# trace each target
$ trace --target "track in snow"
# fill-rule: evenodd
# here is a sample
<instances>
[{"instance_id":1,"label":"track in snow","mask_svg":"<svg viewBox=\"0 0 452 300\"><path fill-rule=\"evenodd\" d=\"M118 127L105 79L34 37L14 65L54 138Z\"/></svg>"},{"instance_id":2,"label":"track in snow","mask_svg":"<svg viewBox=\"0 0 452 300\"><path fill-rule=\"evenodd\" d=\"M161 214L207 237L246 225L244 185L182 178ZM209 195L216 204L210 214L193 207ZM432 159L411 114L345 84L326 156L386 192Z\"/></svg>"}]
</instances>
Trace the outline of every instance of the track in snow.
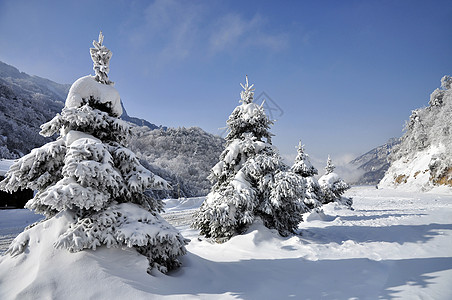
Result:
<instances>
[{"instance_id":1,"label":"track in snow","mask_svg":"<svg viewBox=\"0 0 452 300\"><path fill-rule=\"evenodd\" d=\"M193 218L193 214L195 213L197 209L186 209L188 210L177 211L173 211L161 214L163 218L167 220L170 224L176 227L185 226L189 226L192 222Z\"/></svg>"},{"instance_id":2,"label":"track in snow","mask_svg":"<svg viewBox=\"0 0 452 300\"><path fill-rule=\"evenodd\" d=\"M23 226L18 228L10 228L0 229L0 255L3 255L7 250L9 246L14 239L18 234L24 230Z\"/></svg>"}]
</instances>

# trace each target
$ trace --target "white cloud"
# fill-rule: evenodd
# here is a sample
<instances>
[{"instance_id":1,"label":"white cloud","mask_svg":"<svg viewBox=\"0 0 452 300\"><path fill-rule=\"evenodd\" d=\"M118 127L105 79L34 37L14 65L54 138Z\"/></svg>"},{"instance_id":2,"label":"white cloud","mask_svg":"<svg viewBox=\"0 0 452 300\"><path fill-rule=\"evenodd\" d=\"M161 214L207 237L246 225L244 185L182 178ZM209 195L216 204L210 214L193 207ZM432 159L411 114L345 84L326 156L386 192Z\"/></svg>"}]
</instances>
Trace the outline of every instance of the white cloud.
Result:
<instances>
[{"instance_id":1,"label":"white cloud","mask_svg":"<svg viewBox=\"0 0 452 300\"><path fill-rule=\"evenodd\" d=\"M277 34L266 32L264 29L266 23L263 17L257 14L249 20L236 13L229 13L218 20L214 25L210 37L210 48L213 53L237 48L253 46L259 46L267 48L271 50L279 50L285 48L287 45L288 38L283 34Z\"/></svg>"},{"instance_id":2,"label":"white cloud","mask_svg":"<svg viewBox=\"0 0 452 300\"><path fill-rule=\"evenodd\" d=\"M129 43L140 58L143 70L153 68L152 72L165 67L169 63L175 61L180 61L186 58L192 53L194 48L199 40L201 22L204 9L200 6L192 2L183 3L173 0L156 0L141 11L141 16L133 15L129 21L124 24L126 28L122 30L127 34Z\"/></svg>"},{"instance_id":3,"label":"white cloud","mask_svg":"<svg viewBox=\"0 0 452 300\"><path fill-rule=\"evenodd\" d=\"M196 43L199 25L199 21L196 17L199 15L201 8L192 4L182 5L178 2L173 0L158 0L146 8L145 13L147 25L147 30L146 34L148 38L156 38L162 41L163 48L161 50L159 60L167 61L183 59L188 56L195 43Z\"/></svg>"},{"instance_id":4,"label":"white cloud","mask_svg":"<svg viewBox=\"0 0 452 300\"><path fill-rule=\"evenodd\" d=\"M125 24L125 32L131 45L140 55L143 64L147 65L151 64L155 68L161 68L172 62L182 61L193 55L204 56L208 54L214 57L224 51L234 51L254 47L258 47L270 51L277 51L287 47L288 39L285 33L275 33L265 27L268 23L262 15L256 14L251 19L234 12L224 12L209 5L205 1L202 6L197 2L182 2L175 0L156 0L141 11L141 16L137 19L136 15Z\"/></svg>"}]
</instances>

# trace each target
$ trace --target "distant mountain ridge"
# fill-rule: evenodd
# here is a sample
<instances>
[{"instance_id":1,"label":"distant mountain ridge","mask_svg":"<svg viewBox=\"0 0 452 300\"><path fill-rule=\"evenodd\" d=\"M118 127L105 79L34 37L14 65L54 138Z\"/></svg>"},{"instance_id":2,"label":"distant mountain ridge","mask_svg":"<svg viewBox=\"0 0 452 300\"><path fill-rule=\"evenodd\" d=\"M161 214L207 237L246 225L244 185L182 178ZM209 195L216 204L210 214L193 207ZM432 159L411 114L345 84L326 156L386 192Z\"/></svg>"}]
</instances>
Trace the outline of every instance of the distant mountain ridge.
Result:
<instances>
[{"instance_id":1,"label":"distant mountain ridge","mask_svg":"<svg viewBox=\"0 0 452 300\"><path fill-rule=\"evenodd\" d=\"M396 145L400 144L400 138L391 138L384 144L375 148L360 156L351 161L349 164L358 169L364 172L357 181L352 184L364 185L377 184L384 176L390 165L388 158L393 149Z\"/></svg>"},{"instance_id":2,"label":"distant mountain ridge","mask_svg":"<svg viewBox=\"0 0 452 300\"><path fill-rule=\"evenodd\" d=\"M0 61L0 78L4 80L13 85L18 86L23 89L31 93L37 93L48 96L50 98L56 101L64 102L67 94L71 85L69 84L60 84L44 78L37 76L32 76L20 71L16 68L12 66Z\"/></svg>"},{"instance_id":3,"label":"distant mountain ridge","mask_svg":"<svg viewBox=\"0 0 452 300\"><path fill-rule=\"evenodd\" d=\"M129 116L121 100L121 104L123 109L123 114L121 115L121 119L139 126L145 126L152 130L157 129L161 129L165 130L168 128L165 126L161 126L163 125L158 126L148 121L147 120Z\"/></svg>"},{"instance_id":4,"label":"distant mountain ridge","mask_svg":"<svg viewBox=\"0 0 452 300\"><path fill-rule=\"evenodd\" d=\"M40 125L54 117L56 113L60 112L63 107L66 95L71 85L60 84L37 76L31 76L25 73L21 72L16 68L0 61L0 158L17 158L28 152L32 149L50 141L52 139L43 137L39 135Z\"/></svg>"}]
</instances>

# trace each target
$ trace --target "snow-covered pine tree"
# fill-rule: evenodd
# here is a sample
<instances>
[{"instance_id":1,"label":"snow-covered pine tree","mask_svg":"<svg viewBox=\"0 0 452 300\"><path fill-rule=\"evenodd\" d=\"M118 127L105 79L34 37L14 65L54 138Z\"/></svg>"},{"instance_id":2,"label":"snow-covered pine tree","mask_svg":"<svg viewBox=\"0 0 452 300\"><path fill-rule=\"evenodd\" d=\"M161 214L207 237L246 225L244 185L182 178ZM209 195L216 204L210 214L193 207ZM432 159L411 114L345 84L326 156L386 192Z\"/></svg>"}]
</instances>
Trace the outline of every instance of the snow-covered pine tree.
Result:
<instances>
[{"instance_id":1,"label":"snow-covered pine tree","mask_svg":"<svg viewBox=\"0 0 452 300\"><path fill-rule=\"evenodd\" d=\"M325 169L325 174L319 178L318 182L319 182L322 192L322 201L324 205L331 202L337 202L345 205L351 207L353 202L351 198L346 198L342 196L346 190L350 188L350 187L345 181L341 179L339 175L333 172L335 168L329 155Z\"/></svg>"},{"instance_id":2,"label":"snow-covered pine tree","mask_svg":"<svg viewBox=\"0 0 452 300\"><path fill-rule=\"evenodd\" d=\"M327 163L325 169L325 175L327 175L333 172L335 168L334 164L333 164L331 159L329 155L328 156Z\"/></svg>"},{"instance_id":3,"label":"snow-covered pine tree","mask_svg":"<svg viewBox=\"0 0 452 300\"><path fill-rule=\"evenodd\" d=\"M309 209L313 209L322 206L322 192L319 184L317 180L314 175L318 174L318 170L312 165L310 161L309 156L305 151L300 139L299 144L297 148L297 155L295 159L293 166L291 167L291 171L296 174L305 178L306 182L306 197L304 202Z\"/></svg>"},{"instance_id":4,"label":"snow-covered pine tree","mask_svg":"<svg viewBox=\"0 0 452 300\"><path fill-rule=\"evenodd\" d=\"M300 175L304 177L311 177L317 174L318 174L318 170L312 165L310 161L309 156L306 152L305 154L304 146L300 140L298 145L297 148L297 155L295 159L294 165L290 169L295 173Z\"/></svg>"},{"instance_id":5,"label":"snow-covered pine tree","mask_svg":"<svg viewBox=\"0 0 452 300\"><path fill-rule=\"evenodd\" d=\"M14 164L0 184L0 188L9 191L15 191L20 188L30 188L37 191L35 197L28 202L26 207L46 216L46 220L65 213L72 221L55 242L55 247L67 249L72 252L96 248L103 245L110 247L132 247L148 258L150 265L148 271L155 267L163 273L180 265L177 257L186 253L185 247L186 241L177 230L170 225L158 214L162 208L162 202L151 198L145 194L145 189L160 188L168 188L167 182L144 168L133 153L127 147L130 131L129 125L118 118L122 112L120 97L107 75L111 51L102 45L103 37L101 32L98 42L93 42L95 48L91 50L97 76L88 75L77 80L71 87L63 110L50 121L41 126L41 135L48 136L59 133L58 139L32 151ZM14 240L7 252L16 255L24 251L29 239L27 230Z\"/></svg>"},{"instance_id":6,"label":"snow-covered pine tree","mask_svg":"<svg viewBox=\"0 0 452 300\"><path fill-rule=\"evenodd\" d=\"M302 220L302 214L308 209L303 203L305 188L304 179L288 171L288 167L283 162L277 151L271 144L271 134L269 130L273 123L267 116L262 105L258 105L253 102L254 94L253 85L249 85L247 76L246 82L241 93L241 105L235 108L227 121L229 132L226 138L226 147L220 156L220 161L213 167L209 179L214 183L211 191L195 216L193 227L199 229L201 234L214 239L219 242L225 241L235 235L243 233L259 216L266 227L277 229L282 236L295 231Z\"/></svg>"}]
</instances>

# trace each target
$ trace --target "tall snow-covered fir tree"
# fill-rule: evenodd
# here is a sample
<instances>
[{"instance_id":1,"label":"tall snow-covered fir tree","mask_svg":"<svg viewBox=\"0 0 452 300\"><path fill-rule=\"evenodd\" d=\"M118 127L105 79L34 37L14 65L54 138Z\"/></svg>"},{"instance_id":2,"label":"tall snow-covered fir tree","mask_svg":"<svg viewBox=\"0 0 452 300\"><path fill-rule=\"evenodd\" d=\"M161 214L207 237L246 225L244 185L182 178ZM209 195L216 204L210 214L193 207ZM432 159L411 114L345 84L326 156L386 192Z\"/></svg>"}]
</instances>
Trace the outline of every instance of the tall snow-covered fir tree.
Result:
<instances>
[{"instance_id":1,"label":"tall snow-covered fir tree","mask_svg":"<svg viewBox=\"0 0 452 300\"><path fill-rule=\"evenodd\" d=\"M20 188L29 188L37 191L36 196L26 204L27 208L45 215L46 220L67 213L73 221L55 242L55 247L75 252L85 249L95 249L101 246L134 248L149 259L149 271L154 267L163 272L167 271L179 266L178 256L186 253L185 247L186 241L177 230L170 225L158 214L163 206L161 201L152 199L144 193L148 189L164 189L168 187L167 182L144 168L133 153L127 147L130 131L129 125L118 118L122 113L120 97L107 75L111 52L102 44L104 36L100 32L99 41L94 41L91 53L94 63L95 76L88 75L77 80L71 87L63 110L50 121L41 126L41 136L51 136L59 133L58 139L32 151L14 164L0 184L0 188L9 191L15 191ZM27 230L14 240L8 251L13 256L25 251L29 238Z\"/></svg>"},{"instance_id":2,"label":"tall snow-covered fir tree","mask_svg":"<svg viewBox=\"0 0 452 300\"><path fill-rule=\"evenodd\" d=\"M310 163L309 155L305 152L304 147L300 140L297 150L297 155L294 162L293 166L291 167L291 171L296 174L305 178L306 182L306 197L304 202L309 209L313 209L322 206L322 192L319 184L317 180L314 176L318 174L318 170Z\"/></svg>"},{"instance_id":3,"label":"tall snow-covered fir tree","mask_svg":"<svg viewBox=\"0 0 452 300\"><path fill-rule=\"evenodd\" d=\"M350 187L345 181L341 179L339 175L333 172L335 167L329 155L325 169L325 174L319 178L318 182L319 182L322 192L322 200L323 204L333 202L337 202L345 205L349 207L353 204L352 199L343 197L344 192L350 188Z\"/></svg>"},{"instance_id":4,"label":"tall snow-covered fir tree","mask_svg":"<svg viewBox=\"0 0 452 300\"><path fill-rule=\"evenodd\" d=\"M243 233L255 220L259 216L266 227L277 229L280 234L285 236L295 231L302 220L302 215L307 209L303 202L305 195L305 182L303 178L289 171L276 150L271 144L271 134L269 130L273 122L266 116L263 105L254 104L254 89L246 76L246 82L241 93L241 105L235 108L227 121L229 132L226 137L226 147L220 156L220 160L212 169L209 178L213 184L211 191L195 216L193 227L199 229L201 234L220 242L225 241L235 235Z\"/></svg>"}]
</instances>

